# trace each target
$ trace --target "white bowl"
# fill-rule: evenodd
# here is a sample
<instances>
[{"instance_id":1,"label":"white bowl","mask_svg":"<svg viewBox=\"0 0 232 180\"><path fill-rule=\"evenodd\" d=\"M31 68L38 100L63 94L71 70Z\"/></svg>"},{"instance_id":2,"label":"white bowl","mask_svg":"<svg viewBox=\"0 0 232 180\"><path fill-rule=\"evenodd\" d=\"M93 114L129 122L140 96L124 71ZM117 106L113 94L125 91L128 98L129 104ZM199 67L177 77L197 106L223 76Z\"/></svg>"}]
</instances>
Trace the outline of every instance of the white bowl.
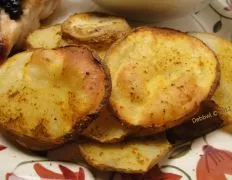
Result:
<instances>
[{"instance_id":1,"label":"white bowl","mask_svg":"<svg viewBox=\"0 0 232 180\"><path fill-rule=\"evenodd\" d=\"M209 0L92 0L102 7L106 9L121 15L123 15L130 18L130 19L148 21L157 21L164 20L172 18L180 17L185 15L190 14L198 10L206 5L211 1Z\"/></svg>"}]
</instances>

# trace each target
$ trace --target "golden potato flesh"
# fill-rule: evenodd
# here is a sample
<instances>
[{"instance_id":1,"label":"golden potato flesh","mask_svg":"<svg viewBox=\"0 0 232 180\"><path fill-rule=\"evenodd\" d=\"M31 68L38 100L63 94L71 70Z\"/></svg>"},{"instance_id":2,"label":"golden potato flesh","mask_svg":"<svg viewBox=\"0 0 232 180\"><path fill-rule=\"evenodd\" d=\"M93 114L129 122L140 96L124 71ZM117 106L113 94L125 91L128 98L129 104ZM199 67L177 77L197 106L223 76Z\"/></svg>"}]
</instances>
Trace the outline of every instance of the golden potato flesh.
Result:
<instances>
[{"instance_id":1,"label":"golden potato flesh","mask_svg":"<svg viewBox=\"0 0 232 180\"><path fill-rule=\"evenodd\" d=\"M162 137L156 139L144 140L138 140L113 144L100 144L91 142L79 145L80 149L83 156L88 163L94 167L101 170L114 171L128 173L145 173L160 161L169 151L171 146L167 140Z\"/></svg>"},{"instance_id":2,"label":"golden potato flesh","mask_svg":"<svg viewBox=\"0 0 232 180\"><path fill-rule=\"evenodd\" d=\"M232 122L232 43L228 41L216 36L216 35L205 33L191 33L191 35L201 40L214 51L219 61L221 69L221 74L220 85L216 91L212 99L217 105L216 109L218 114L225 124L230 123Z\"/></svg>"},{"instance_id":3,"label":"golden potato flesh","mask_svg":"<svg viewBox=\"0 0 232 180\"><path fill-rule=\"evenodd\" d=\"M130 130L125 127L123 127L121 123L112 113L107 106L99 113L99 117L90 125L83 131L83 135L90 138L102 143L112 143L116 142L121 141L129 134Z\"/></svg>"},{"instance_id":4,"label":"golden potato flesh","mask_svg":"<svg viewBox=\"0 0 232 180\"><path fill-rule=\"evenodd\" d=\"M36 30L30 34L29 35L26 40L26 44L27 48L38 48L51 49L61 47L66 45L69 44L62 39L61 25L54 25L52 26L44 27Z\"/></svg>"},{"instance_id":5,"label":"golden potato flesh","mask_svg":"<svg viewBox=\"0 0 232 180\"><path fill-rule=\"evenodd\" d=\"M85 126L102 107L106 99L109 95L111 85L107 71L104 65L100 63L87 47L77 46L70 46L53 50L37 50L24 52L16 55L9 59L1 66L0 71L0 125L8 132L19 137L16 141L24 141L33 140L37 143L38 147L34 144L30 147L26 142L21 142L22 145L35 149L41 149L39 143L44 144L50 144L49 148L63 143L71 139L72 135L81 131ZM42 146L42 149L46 149L46 146Z\"/></svg>"},{"instance_id":6,"label":"golden potato flesh","mask_svg":"<svg viewBox=\"0 0 232 180\"><path fill-rule=\"evenodd\" d=\"M166 129L181 123L182 121L195 114L199 108L201 103L212 96L218 84L219 76L219 65L214 53L199 40L176 30L156 28L142 27L134 30L131 34L114 43L106 54L105 61L109 67L112 79L112 93L110 99L110 104L117 115L125 124L147 128L161 128Z\"/></svg>"}]
</instances>

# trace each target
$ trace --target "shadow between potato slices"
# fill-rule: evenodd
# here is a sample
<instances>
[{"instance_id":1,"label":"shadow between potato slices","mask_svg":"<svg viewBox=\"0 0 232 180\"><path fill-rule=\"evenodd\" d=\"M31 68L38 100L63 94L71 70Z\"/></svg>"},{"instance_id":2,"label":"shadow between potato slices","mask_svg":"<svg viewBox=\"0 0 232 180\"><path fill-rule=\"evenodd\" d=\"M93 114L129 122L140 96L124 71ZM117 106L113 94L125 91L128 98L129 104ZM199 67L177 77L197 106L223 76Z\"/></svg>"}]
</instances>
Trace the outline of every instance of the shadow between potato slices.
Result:
<instances>
[{"instance_id":1,"label":"shadow between potato slices","mask_svg":"<svg viewBox=\"0 0 232 180\"><path fill-rule=\"evenodd\" d=\"M151 128L135 128L124 126L122 122L114 115L109 105L104 108L100 112L97 119L88 126L82 133L84 136L101 143L112 143L121 142L128 139L133 139L143 137L149 137L154 136L158 133L164 131L164 128L155 128L157 129Z\"/></svg>"},{"instance_id":2,"label":"shadow between potato slices","mask_svg":"<svg viewBox=\"0 0 232 180\"><path fill-rule=\"evenodd\" d=\"M52 50L37 49L20 53L8 59L0 68L0 126L6 131L15 136L16 141L29 149L38 150L43 150L52 148L62 144L71 139L76 133L80 133L94 118L106 102L110 94L111 88L111 83L109 74L107 68L97 58L88 47L82 46L69 46Z\"/></svg>"}]
</instances>

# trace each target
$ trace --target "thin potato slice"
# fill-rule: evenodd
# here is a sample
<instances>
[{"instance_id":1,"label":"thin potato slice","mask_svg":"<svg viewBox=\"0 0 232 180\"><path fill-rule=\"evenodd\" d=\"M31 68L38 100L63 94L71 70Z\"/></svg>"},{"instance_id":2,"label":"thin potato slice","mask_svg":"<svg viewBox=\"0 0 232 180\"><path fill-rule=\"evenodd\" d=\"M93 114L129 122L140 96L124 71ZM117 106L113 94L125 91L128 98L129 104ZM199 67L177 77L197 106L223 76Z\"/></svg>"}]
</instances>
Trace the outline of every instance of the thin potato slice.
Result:
<instances>
[{"instance_id":1,"label":"thin potato slice","mask_svg":"<svg viewBox=\"0 0 232 180\"><path fill-rule=\"evenodd\" d=\"M189 36L184 33L169 29L142 27L136 29L130 34L114 43L106 54L105 61L109 67L112 79L112 93L110 99L110 103L112 107L119 119L129 126L148 128L163 128L163 130L177 125L195 114L198 110L202 102L212 97L213 94L219 83L219 65L214 53L198 39Z\"/></svg>"},{"instance_id":2,"label":"thin potato slice","mask_svg":"<svg viewBox=\"0 0 232 180\"><path fill-rule=\"evenodd\" d=\"M98 45L105 47L107 47L106 45L112 44L115 41L126 34L131 31L131 29L126 20L122 18L118 17L116 17L101 13L92 13L88 12L90 13L81 13L75 14L69 17L62 25L62 30L64 38L73 39L71 40L77 41L81 43L88 44L93 46Z\"/></svg>"},{"instance_id":3,"label":"thin potato slice","mask_svg":"<svg viewBox=\"0 0 232 180\"><path fill-rule=\"evenodd\" d=\"M90 125L83 131L83 135L102 143L112 143L120 141L124 139L129 133L129 129L123 127L116 117L115 118L107 107L100 112L100 113L98 118Z\"/></svg>"},{"instance_id":4,"label":"thin potato slice","mask_svg":"<svg viewBox=\"0 0 232 180\"><path fill-rule=\"evenodd\" d=\"M220 85L216 91L212 99L216 104L217 105L216 109L218 114L225 124L230 123L232 122L232 69L232 43L215 35L206 33L191 33L189 34L201 40L209 47L214 51L219 61L221 68L221 74Z\"/></svg>"},{"instance_id":5,"label":"thin potato slice","mask_svg":"<svg viewBox=\"0 0 232 180\"><path fill-rule=\"evenodd\" d=\"M48 149L64 143L72 138L74 134L79 133L90 123L106 102L107 98L109 97L111 85L108 72L105 66L101 63L96 58L88 48L83 46L67 46L67 47L51 50L36 50L24 52L16 55L9 59L0 67L0 126L9 133L15 136L15 140L22 145L30 149L41 150Z\"/></svg>"},{"instance_id":6,"label":"thin potato slice","mask_svg":"<svg viewBox=\"0 0 232 180\"><path fill-rule=\"evenodd\" d=\"M26 40L26 45L28 49L35 48L53 49L56 48L64 46L69 44L62 39L61 25L54 25L52 26L44 27L36 30L30 34L29 35Z\"/></svg>"},{"instance_id":7,"label":"thin potato slice","mask_svg":"<svg viewBox=\"0 0 232 180\"><path fill-rule=\"evenodd\" d=\"M171 146L168 141L164 138L145 140L136 140L134 141L115 144L101 144L89 142L89 143L82 144L79 146L82 154L87 162L94 167L101 170L112 171L122 172L127 173L145 173L155 165L168 153Z\"/></svg>"}]
</instances>

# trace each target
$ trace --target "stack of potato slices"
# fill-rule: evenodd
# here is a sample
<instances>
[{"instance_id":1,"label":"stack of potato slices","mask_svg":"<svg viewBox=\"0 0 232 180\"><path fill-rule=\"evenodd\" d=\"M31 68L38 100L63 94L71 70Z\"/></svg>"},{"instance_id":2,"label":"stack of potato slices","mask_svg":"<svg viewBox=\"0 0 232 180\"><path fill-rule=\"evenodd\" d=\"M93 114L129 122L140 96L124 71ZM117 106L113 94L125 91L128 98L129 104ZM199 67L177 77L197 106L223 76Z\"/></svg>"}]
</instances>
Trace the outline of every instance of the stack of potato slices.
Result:
<instances>
[{"instance_id":1,"label":"stack of potato slices","mask_svg":"<svg viewBox=\"0 0 232 180\"><path fill-rule=\"evenodd\" d=\"M181 124L197 114L202 104L208 100L214 100L217 105L216 110L224 121L231 121L232 112L230 108L232 99L230 73L231 75L232 46L230 42L206 33L196 33L188 34L171 29L148 27L131 28L125 19L100 13L79 13L70 17L62 24L42 28L35 31L28 36L26 42L28 50L9 59L0 69L0 82L2 87L0 99L0 124L8 134L13 135L20 144L30 149L37 150L48 150L71 140L76 140L77 144L65 149L79 149L73 155L79 158L72 158L68 151L69 159L83 159L92 166L100 170L115 171L130 173L145 173L155 165L169 152L171 145L165 136L165 131Z\"/></svg>"}]
</instances>

